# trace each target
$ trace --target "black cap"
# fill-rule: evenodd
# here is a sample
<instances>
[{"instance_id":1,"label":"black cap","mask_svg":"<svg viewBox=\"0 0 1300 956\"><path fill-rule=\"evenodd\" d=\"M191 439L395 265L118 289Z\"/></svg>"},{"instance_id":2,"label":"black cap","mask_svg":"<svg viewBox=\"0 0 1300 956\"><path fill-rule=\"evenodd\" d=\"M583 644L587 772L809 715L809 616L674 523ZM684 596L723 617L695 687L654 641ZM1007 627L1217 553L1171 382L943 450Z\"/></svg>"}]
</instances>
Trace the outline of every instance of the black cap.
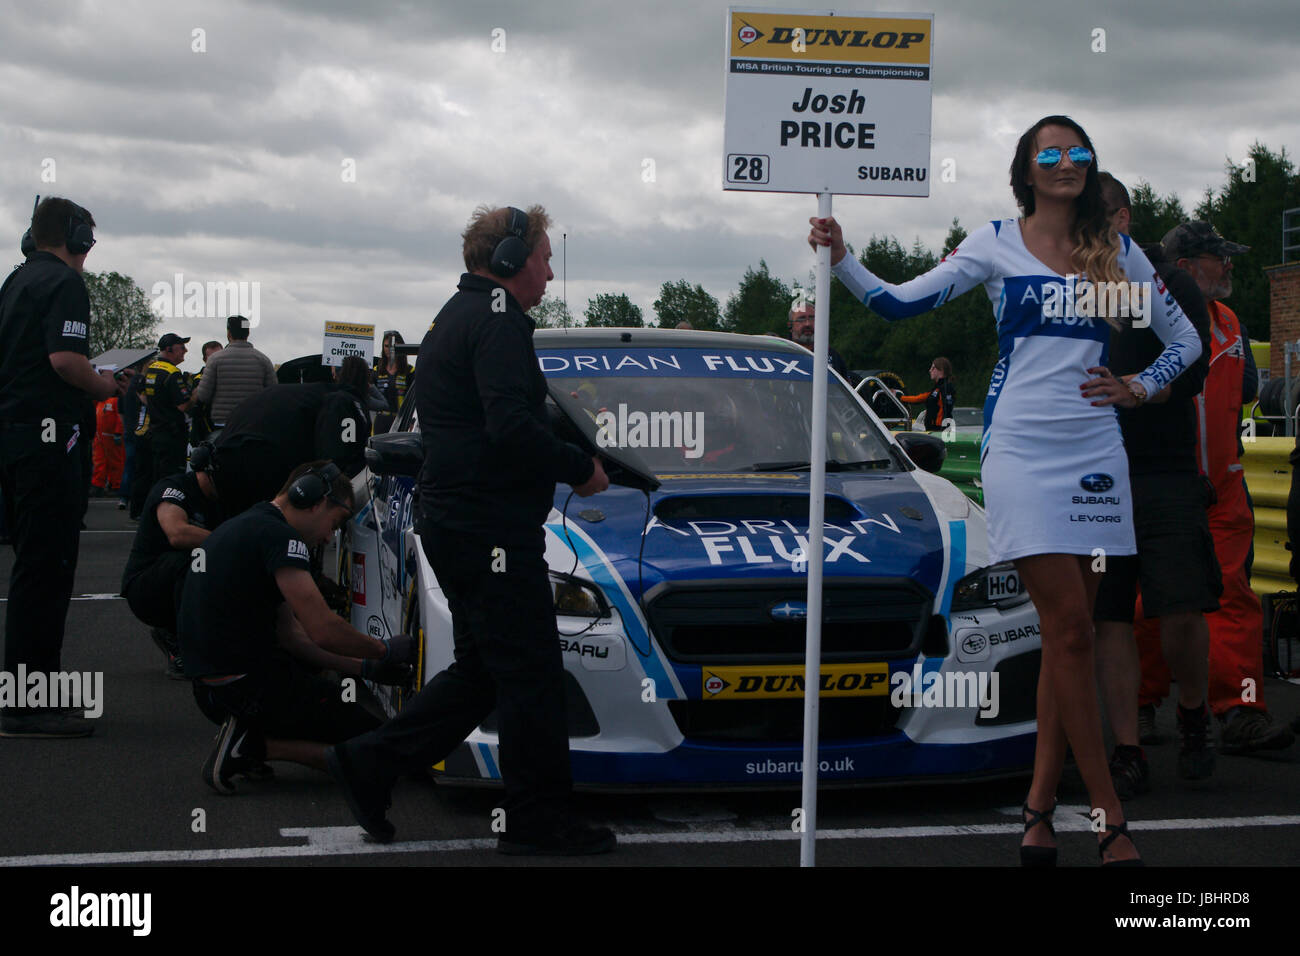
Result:
<instances>
[{"instance_id":1,"label":"black cap","mask_svg":"<svg viewBox=\"0 0 1300 956\"><path fill-rule=\"evenodd\" d=\"M1195 221L1181 224L1168 232L1161 241L1167 260L1175 261L1181 258L1190 258L1203 254L1222 256L1231 256L1247 252L1251 247L1229 241L1217 233L1209 222Z\"/></svg>"},{"instance_id":2,"label":"black cap","mask_svg":"<svg viewBox=\"0 0 1300 956\"><path fill-rule=\"evenodd\" d=\"M190 337L181 337L174 333L166 333L159 340L158 348L160 351L168 348L176 344L189 343Z\"/></svg>"}]
</instances>

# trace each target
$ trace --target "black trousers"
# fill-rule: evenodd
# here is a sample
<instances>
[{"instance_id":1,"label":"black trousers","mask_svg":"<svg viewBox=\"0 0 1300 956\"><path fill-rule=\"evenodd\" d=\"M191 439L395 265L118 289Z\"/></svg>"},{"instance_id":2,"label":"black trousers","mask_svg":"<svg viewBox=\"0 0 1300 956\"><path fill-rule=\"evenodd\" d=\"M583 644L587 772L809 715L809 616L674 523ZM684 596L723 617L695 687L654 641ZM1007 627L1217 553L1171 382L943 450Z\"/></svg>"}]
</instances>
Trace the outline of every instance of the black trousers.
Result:
<instances>
[{"instance_id":1,"label":"black trousers","mask_svg":"<svg viewBox=\"0 0 1300 956\"><path fill-rule=\"evenodd\" d=\"M229 684L211 686L197 679L192 682L196 703L207 718L220 726L231 715L248 723L254 734L261 739L304 740L336 744L375 729L381 723L358 703L344 701L339 684L312 671L300 662L278 651L261 666Z\"/></svg>"},{"instance_id":2,"label":"black trousers","mask_svg":"<svg viewBox=\"0 0 1300 956\"><path fill-rule=\"evenodd\" d=\"M130 518L138 519L143 510L144 505L152 486L157 479L166 476L162 475L155 476L153 469L153 448L151 436L136 436L136 446L129 513Z\"/></svg>"},{"instance_id":3,"label":"black trousers","mask_svg":"<svg viewBox=\"0 0 1300 956\"><path fill-rule=\"evenodd\" d=\"M187 460L187 444L185 436L166 433L155 433L151 435L153 483L177 473L185 471Z\"/></svg>"},{"instance_id":4,"label":"black trousers","mask_svg":"<svg viewBox=\"0 0 1300 956\"><path fill-rule=\"evenodd\" d=\"M39 425L0 424L0 489L16 557L11 574L6 613L4 669L12 674L19 663L27 664L28 671L59 672L66 616L71 598L78 555L80 527L87 492L80 447L67 447L73 437L72 424L57 424L53 436ZM56 440L42 442L43 434Z\"/></svg>"},{"instance_id":5,"label":"black trousers","mask_svg":"<svg viewBox=\"0 0 1300 956\"><path fill-rule=\"evenodd\" d=\"M447 596L453 619L455 663L432 679L397 716L377 730L345 745L350 764L382 786L390 787L399 774L426 768L444 758L496 708L498 715L500 769L505 787L506 832L519 835L551 829L563 819L572 787L568 747L562 660L540 532L535 546L506 548L493 571L495 541L425 531L422 537L424 551Z\"/></svg>"},{"instance_id":6,"label":"black trousers","mask_svg":"<svg viewBox=\"0 0 1300 956\"><path fill-rule=\"evenodd\" d=\"M193 557L189 551L175 550L159 556L151 565L139 571L125 584L122 593L135 616L143 623L170 631L173 635L177 633L177 619L183 587Z\"/></svg>"}]
</instances>

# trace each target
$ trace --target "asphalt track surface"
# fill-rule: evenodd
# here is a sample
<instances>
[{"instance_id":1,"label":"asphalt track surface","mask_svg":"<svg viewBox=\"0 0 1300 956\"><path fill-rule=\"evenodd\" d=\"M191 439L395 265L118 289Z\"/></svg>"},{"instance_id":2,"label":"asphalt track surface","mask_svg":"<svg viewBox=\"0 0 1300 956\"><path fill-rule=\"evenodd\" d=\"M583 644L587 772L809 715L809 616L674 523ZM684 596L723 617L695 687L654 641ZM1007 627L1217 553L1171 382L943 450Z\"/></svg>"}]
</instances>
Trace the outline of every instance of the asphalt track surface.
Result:
<instances>
[{"instance_id":1,"label":"asphalt track surface","mask_svg":"<svg viewBox=\"0 0 1300 956\"><path fill-rule=\"evenodd\" d=\"M64 668L104 673L104 708L93 737L75 740L0 740L0 866L110 865L253 866L700 866L793 867L799 860L798 837L790 827L798 791L695 794L581 794L578 807L593 821L614 827L621 843L614 854L594 858L527 860L496 855L490 824L498 790L448 787L425 779L401 781L390 814L398 841L386 847L366 842L329 777L306 768L277 763L274 780L242 783L236 796L218 796L199 779L215 728L196 708L188 684L163 677L161 656L123 601L115 596L134 526L111 500L91 501L74 592L64 648ZM1191 785L1175 779L1176 742L1149 748L1154 790L1126 804L1143 857L1154 866L1282 866L1300 864L1300 746L1266 758L1220 756L1214 777ZM1018 864L1018 814L1028 780L822 792L819 798L817 864L824 867L1011 866ZM1056 818L1062 866L1093 867L1097 861L1082 789L1066 784ZM1262 695L1278 718L1289 721L1300 709L1300 686L1270 679ZM7 592L13 549L0 552L0 588ZM1168 702L1159 715L1162 730L1173 738L1173 705Z\"/></svg>"}]
</instances>

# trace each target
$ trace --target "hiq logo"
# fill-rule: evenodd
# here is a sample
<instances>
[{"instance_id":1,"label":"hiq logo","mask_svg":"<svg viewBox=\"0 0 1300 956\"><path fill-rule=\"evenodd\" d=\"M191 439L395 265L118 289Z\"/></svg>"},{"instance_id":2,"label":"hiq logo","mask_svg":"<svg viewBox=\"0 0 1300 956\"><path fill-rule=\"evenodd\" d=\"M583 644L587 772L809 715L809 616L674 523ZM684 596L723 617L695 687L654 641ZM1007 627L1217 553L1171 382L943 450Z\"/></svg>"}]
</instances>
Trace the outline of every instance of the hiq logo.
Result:
<instances>
[{"instance_id":1,"label":"hiq logo","mask_svg":"<svg viewBox=\"0 0 1300 956\"><path fill-rule=\"evenodd\" d=\"M1109 475L1102 473L1094 473L1083 476L1080 480L1080 486L1087 491L1100 493L1110 490L1114 484L1114 479Z\"/></svg>"}]
</instances>

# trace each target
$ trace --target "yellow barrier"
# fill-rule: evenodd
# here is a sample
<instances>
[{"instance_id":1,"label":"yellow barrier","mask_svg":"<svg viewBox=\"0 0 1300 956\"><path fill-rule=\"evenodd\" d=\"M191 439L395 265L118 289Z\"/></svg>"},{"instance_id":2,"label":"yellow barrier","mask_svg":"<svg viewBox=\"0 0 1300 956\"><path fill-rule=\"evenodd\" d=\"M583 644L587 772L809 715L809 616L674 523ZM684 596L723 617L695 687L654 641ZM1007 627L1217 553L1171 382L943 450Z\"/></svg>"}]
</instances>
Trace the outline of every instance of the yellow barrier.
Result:
<instances>
[{"instance_id":1,"label":"yellow barrier","mask_svg":"<svg viewBox=\"0 0 1300 956\"><path fill-rule=\"evenodd\" d=\"M1290 487L1290 472L1289 455L1295 447L1295 439L1283 437L1261 437L1243 443L1245 453L1242 459L1246 483L1253 501L1255 519L1254 552L1251 587L1259 595L1296 590L1296 581L1290 577L1289 566L1291 553L1287 550L1286 505Z\"/></svg>"}]
</instances>

